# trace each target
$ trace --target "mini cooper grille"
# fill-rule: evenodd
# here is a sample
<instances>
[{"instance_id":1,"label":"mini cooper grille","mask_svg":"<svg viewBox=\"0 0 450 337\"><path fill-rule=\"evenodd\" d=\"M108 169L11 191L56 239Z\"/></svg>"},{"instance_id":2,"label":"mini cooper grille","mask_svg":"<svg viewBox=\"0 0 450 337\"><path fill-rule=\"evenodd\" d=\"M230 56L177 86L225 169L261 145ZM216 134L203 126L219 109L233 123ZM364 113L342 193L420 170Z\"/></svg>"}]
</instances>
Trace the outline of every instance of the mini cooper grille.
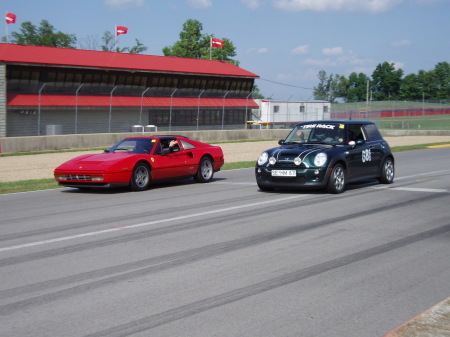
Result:
<instances>
[{"instance_id":1,"label":"mini cooper grille","mask_svg":"<svg viewBox=\"0 0 450 337\"><path fill-rule=\"evenodd\" d=\"M92 177L89 175L67 175L67 180L80 181L92 181Z\"/></svg>"},{"instance_id":2,"label":"mini cooper grille","mask_svg":"<svg viewBox=\"0 0 450 337\"><path fill-rule=\"evenodd\" d=\"M303 162L299 165L294 164L294 162L292 161L277 161L273 167L276 168L305 168L305 166Z\"/></svg>"}]
</instances>

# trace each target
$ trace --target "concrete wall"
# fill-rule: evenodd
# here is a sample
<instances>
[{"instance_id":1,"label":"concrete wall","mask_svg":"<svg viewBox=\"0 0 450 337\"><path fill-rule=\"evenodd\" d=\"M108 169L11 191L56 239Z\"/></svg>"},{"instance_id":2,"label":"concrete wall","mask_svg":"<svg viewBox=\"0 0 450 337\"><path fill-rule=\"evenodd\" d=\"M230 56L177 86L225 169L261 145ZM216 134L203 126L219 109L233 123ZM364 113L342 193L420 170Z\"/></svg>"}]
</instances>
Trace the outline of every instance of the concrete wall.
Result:
<instances>
[{"instance_id":1,"label":"concrete wall","mask_svg":"<svg viewBox=\"0 0 450 337\"><path fill-rule=\"evenodd\" d=\"M6 65L4 64L0 64L0 137L6 137L6 119L7 103L6 96L7 98L6 91Z\"/></svg>"},{"instance_id":2,"label":"concrete wall","mask_svg":"<svg viewBox=\"0 0 450 337\"><path fill-rule=\"evenodd\" d=\"M147 132L143 133L139 132L133 133L116 133L65 135L40 136L28 137L8 137L0 138L0 153L28 152L37 151L55 150L80 148L109 147L125 137L140 136L150 136L163 133ZM253 139L284 139L290 131L285 129L244 129L240 130L189 131L175 132L170 133L180 135L204 142L213 142L242 140Z\"/></svg>"},{"instance_id":3,"label":"concrete wall","mask_svg":"<svg viewBox=\"0 0 450 337\"><path fill-rule=\"evenodd\" d=\"M147 132L145 133L138 132L133 133L121 133L115 134L111 133L99 134L65 135L42 136L26 137L8 137L0 138L0 153L26 152L69 149L102 147L107 148L125 137L140 136L150 136L162 133ZM284 139L290 131L286 129L243 129L241 130L187 131L174 133L207 143L212 142L260 139ZM450 130L380 130L384 136L450 136Z\"/></svg>"}]
</instances>

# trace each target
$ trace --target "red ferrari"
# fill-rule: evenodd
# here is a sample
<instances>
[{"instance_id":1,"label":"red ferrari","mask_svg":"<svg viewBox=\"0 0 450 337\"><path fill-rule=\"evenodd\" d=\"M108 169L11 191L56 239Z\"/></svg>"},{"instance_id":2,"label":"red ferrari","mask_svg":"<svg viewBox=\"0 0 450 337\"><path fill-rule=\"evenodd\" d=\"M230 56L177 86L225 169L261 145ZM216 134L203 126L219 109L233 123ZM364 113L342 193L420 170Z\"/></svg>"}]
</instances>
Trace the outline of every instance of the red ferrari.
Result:
<instances>
[{"instance_id":1,"label":"red ferrari","mask_svg":"<svg viewBox=\"0 0 450 337\"><path fill-rule=\"evenodd\" d=\"M90 154L77 157L62 164L54 170L54 176L60 186L73 187L81 189L92 188L104 188L124 186L128 186L133 190L139 191L147 189L152 182L164 181L192 177L198 182L205 183L212 181L214 172L218 172L224 163L224 157L222 149L218 146L211 145L180 136L154 136L152 137L132 137L126 138L99 154Z\"/></svg>"}]
</instances>

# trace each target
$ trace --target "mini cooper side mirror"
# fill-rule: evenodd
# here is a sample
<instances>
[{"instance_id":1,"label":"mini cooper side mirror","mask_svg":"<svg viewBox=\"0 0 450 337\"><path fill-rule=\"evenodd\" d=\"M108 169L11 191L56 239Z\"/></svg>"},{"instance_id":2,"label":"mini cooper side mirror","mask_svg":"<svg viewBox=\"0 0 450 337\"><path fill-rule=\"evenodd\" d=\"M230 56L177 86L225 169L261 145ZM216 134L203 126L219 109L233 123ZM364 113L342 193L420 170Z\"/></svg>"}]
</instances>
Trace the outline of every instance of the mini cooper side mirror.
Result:
<instances>
[{"instance_id":1,"label":"mini cooper side mirror","mask_svg":"<svg viewBox=\"0 0 450 337\"><path fill-rule=\"evenodd\" d=\"M355 141L349 141L348 144L349 145L353 147L356 145Z\"/></svg>"},{"instance_id":2,"label":"mini cooper side mirror","mask_svg":"<svg viewBox=\"0 0 450 337\"><path fill-rule=\"evenodd\" d=\"M285 140L282 139L278 141L279 146L280 145L284 145L285 144Z\"/></svg>"}]
</instances>

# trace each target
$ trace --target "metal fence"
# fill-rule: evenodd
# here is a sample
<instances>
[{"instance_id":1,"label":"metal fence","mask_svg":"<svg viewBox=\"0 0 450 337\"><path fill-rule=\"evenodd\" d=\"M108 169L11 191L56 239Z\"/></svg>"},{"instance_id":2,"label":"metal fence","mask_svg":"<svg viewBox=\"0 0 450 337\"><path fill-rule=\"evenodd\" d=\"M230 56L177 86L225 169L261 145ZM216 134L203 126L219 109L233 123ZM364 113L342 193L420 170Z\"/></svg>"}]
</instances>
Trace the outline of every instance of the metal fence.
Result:
<instances>
[{"instance_id":1,"label":"metal fence","mask_svg":"<svg viewBox=\"0 0 450 337\"><path fill-rule=\"evenodd\" d=\"M370 120L378 124L379 129L398 129L421 130L450 130L450 100L424 100L420 101L394 101L372 102L361 102L346 104L332 104L330 116L331 119L351 119Z\"/></svg>"},{"instance_id":2,"label":"metal fence","mask_svg":"<svg viewBox=\"0 0 450 337\"><path fill-rule=\"evenodd\" d=\"M231 130L249 128L291 129L296 123L310 120L331 119L358 119L375 121L380 129L441 130L450 130L450 100L443 100L408 102L393 101L379 102L362 102L347 104L332 104L328 112L312 106L303 108L288 102L280 104L278 108L271 116L261 119L261 109L241 108L229 109L224 106L213 108L202 107L200 98L197 107L185 109L169 107L151 112L148 107L141 105L134 107L79 107L75 104L69 107L42 107L38 105L25 108L8 108L7 117L7 137L14 137L65 134L114 133L150 131L156 130L160 132L174 132L200 130ZM160 123L149 121L149 115L157 112L162 118ZM247 123L252 120L265 123ZM112 97L111 103L116 98Z\"/></svg>"}]
</instances>

